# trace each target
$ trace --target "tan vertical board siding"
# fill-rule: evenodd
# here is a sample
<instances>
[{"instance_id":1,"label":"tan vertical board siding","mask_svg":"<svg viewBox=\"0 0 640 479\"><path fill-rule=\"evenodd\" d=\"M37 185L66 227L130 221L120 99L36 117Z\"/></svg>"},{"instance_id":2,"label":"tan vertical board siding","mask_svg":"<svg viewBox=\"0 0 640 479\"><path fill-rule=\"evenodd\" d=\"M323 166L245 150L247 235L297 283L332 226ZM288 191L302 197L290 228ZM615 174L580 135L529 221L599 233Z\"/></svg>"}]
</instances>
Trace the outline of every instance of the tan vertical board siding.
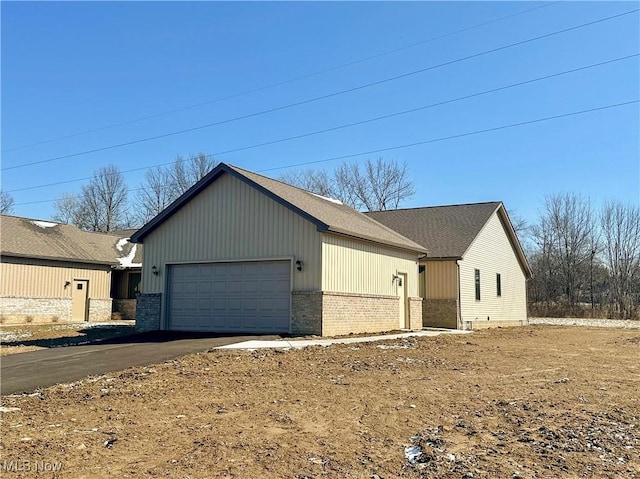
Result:
<instances>
[{"instance_id":1,"label":"tan vertical board siding","mask_svg":"<svg viewBox=\"0 0 640 479\"><path fill-rule=\"evenodd\" d=\"M323 267L322 272L322 291L367 294L387 295L398 296L397 283L393 281L393 275L399 272L407 273L407 293L409 297L419 297L418 253L405 251L331 234L324 234L322 248Z\"/></svg>"},{"instance_id":2,"label":"tan vertical board siding","mask_svg":"<svg viewBox=\"0 0 640 479\"><path fill-rule=\"evenodd\" d=\"M426 299L457 299L457 266L455 261L425 261L426 284Z\"/></svg>"},{"instance_id":3,"label":"tan vertical board siding","mask_svg":"<svg viewBox=\"0 0 640 479\"><path fill-rule=\"evenodd\" d=\"M110 281L111 267L107 265L93 265L55 261L7 257L3 256L0 266L0 295L6 297L70 298L71 298L73 279L89 279L89 298L110 299ZM69 287L64 287L66 281L70 283Z\"/></svg>"},{"instance_id":4,"label":"tan vertical board siding","mask_svg":"<svg viewBox=\"0 0 640 479\"><path fill-rule=\"evenodd\" d=\"M460 262L461 310L463 326L466 321L475 321L488 323L492 321L515 321L526 320L526 281L525 276L500 219L496 213L488 221L470 247ZM475 287L474 272L475 268L480 270L481 301L475 301ZM497 297L496 280L496 273L501 273L502 291L502 297Z\"/></svg>"},{"instance_id":5,"label":"tan vertical board siding","mask_svg":"<svg viewBox=\"0 0 640 479\"><path fill-rule=\"evenodd\" d=\"M311 291L320 289L321 255L321 235L317 231L315 225L262 193L228 174L224 174L144 239L144 254L142 288L143 293L159 293L164 291L167 270L166 263L195 262L210 262L230 260L249 260L287 258L296 257L304 262L303 272L293 271L292 288L296 291ZM155 265L160 269L160 275L152 275L151 268Z\"/></svg>"}]
</instances>

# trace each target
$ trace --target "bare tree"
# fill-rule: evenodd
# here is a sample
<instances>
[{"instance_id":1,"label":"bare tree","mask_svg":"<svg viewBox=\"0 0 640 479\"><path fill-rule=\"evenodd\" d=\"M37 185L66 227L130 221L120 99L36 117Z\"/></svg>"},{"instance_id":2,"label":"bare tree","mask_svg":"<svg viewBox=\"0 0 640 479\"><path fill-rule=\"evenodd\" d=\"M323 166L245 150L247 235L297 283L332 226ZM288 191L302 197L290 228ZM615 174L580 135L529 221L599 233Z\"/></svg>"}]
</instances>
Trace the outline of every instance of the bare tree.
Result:
<instances>
[{"instance_id":1,"label":"bare tree","mask_svg":"<svg viewBox=\"0 0 640 479\"><path fill-rule=\"evenodd\" d=\"M539 224L532 227L532 237L540 253L538 274L542 273L540 278L546 285L548 297L557 298L559 292L553 289L559 286L570 306L574 306L586 289L589 264L593 257L593 252L597 247L597 238L595 220L590 201L575 194L559 194L550 196L545 199L544 208Z\"/></svg>"},{"instance_id":2,"label":"bare tree","mask_svg":"<svg viewBox=\"0 0 640 479\"><path fill-rule=\"evenodd\" d=\"M385 160L381 158L374 161L369 159L362 165L355 162L345 162L335 169L333 176L322 170L308 170L290 173L280 177L281 180L320 195L333 197L356 209L372 211L394 209L414 194L414 183L410 180L406 163L400 164L394 160Z\"/></svg>"},{"instance_id":3,"label":"bare tree","mask_svg":"<svg viewBox=\"0 0 640 479\"><path fill-rule=\"evenodd\" d=\"M124 226L127 221L127 194L128 190L125 181L124 176L117 166L111 165L96 170L89 183L81 187L81 194L77 197L65 194L54 203L56 210L55 219L64 222L70 222L83 229L91 231L106 232L113 231Z\"/></svg>"},{"instance_id":4,"label":"bare tree","mask_svg":"<svg viewBox=\"0 0 640 479\"><path fill-rule=\"evenodd\" d=\"M8 193L0 190L0 214L12 214L14 206L15 203L13 197Z\"/></svg>"},{"instance_id":5,"label":"bare tree","mask_svg":"<svg viewBox=\"0 0 640 479\"><path fill-rule=\"evenodd\" d=\"M79 220L78 216L80 212L78 198L68 193L63 193L61 197L55 200L54 205L55 212L53 218L54 221L67 224L78 224Z\"/></svg>"},{"instance_id":6,"label":"bare tree","mask_svg":"<svg viewBox=\"0 0 640 479\"><path fill-rule=\"evenodd\" d=\"M207 155L203 153L199 153L198 155L185 159L182 156L178 155L170 166L168 172L170 180L170 185L174 199L181 195L202 178L214 167L216 163L214 159L211 155Z\"/></svg>"},{"instance_id":7,"label":"bare tree","mask_svg":"<svg viewBox=\"0 0 640 479\"><path fill-rule=\"evenodd\" d=\"M135 219L140 223L145 223L154 217L211 171L216 163L212 156L200 153L195 156L185 159L178 154L173 163L167 167L158 167L148 170L145 175L145 179L141 186L137 199L138 210Z\"/></svg>"},{"instance_id":8,"label":"bare tree","mask_svg":"<svg viewBox=\"0 0 640 479\"><path fill-rule=\"evenodd\" d=\"M617 202L609 201L603 206L600 219L603 236L603 255L604 263L608 270L610 282L609 292L611 304L614 308L614 313L618 313L623 318L629 318L634 314L637 307L637 295L640 291L633 291L637 284L640 271L640 207L628 205Z\"/></svg>"},{"instance_id":9,"label":"bare tree","mask_svg":"<svg viewBox=\"0 0 640 479\"><path fill-rule=\"evenodd\" d=\"M136 215L139 222L143 224L157 215L167 207L175 198L175 194L173 188L171 188L171 177L170 173L167 169L160 167L149 169L145 174L145 180L141 187L137 198L138 210Z\"/></svg>"},{"instance_id":10,"label":"bare tree","mask_svg":"<svg viewBox=\"0 0 640 479\"><path fill-rule=\"evenodd\" d=\"M306 190L325 197L333 197L335 193L333 184L334 180L325 170L320 170L309 169L305 170L295 170L282 174L279 179L287 184L294 185Z\"/></svg>"}]
</instances>

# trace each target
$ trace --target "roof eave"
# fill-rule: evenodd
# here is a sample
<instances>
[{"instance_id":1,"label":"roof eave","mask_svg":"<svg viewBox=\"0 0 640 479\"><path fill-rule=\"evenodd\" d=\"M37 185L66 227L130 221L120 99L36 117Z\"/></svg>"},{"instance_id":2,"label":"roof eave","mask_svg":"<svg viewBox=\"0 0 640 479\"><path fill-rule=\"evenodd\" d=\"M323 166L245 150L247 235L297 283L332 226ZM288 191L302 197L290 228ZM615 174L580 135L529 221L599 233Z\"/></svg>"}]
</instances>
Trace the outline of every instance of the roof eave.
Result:
<instances>
[{"instance_id":1,"label":"roof eave","mask_svg":"<svg viewBox=\"0 0 640 479\"><path fill-rule=\"evenodd\" d=\"M112 266L119 264L115 260L111 262L96 260L91 260L75 258L59 257L55 257L43 255L29 255L25 254L2 251L0 252L0 256L7 257L12 257L28 259L34 259L56 261L71 263L90 264Z\"/></svg>"},{"instance_id":2,"label":"roof eave","mask_svg":"<svg viewBox=\"0 0 640 479\"><path fill-rule=\"evenodd\" d=\"M501 202L498 210L498 214L503 215L503 223L507 225L508 234L513 245L516 250L516 254L520 262L527 280L533 277L533 273L527 259L517 234L514 229L505 207Z\"/></svg>"},{"instance_id":3,"label":"roof eave","mask_svg":"<svg viewBox=\"0 0 640 479\"><path fill-rule=\"evenodd\" d=\"M460 260L463 258L460 256L440 256L438 257L428 256L425 258L423 258L427 261L453 261Z\"/></svg>"},{"instance_id":4,"label":"roof eave","mask_svg":"<svg viewBox=\"0 0 640 479\"><path fill-rule=\"evenodd\" d=\"M357 235L357 236L352 233L344 231L340 229L333 227L329 227L325 232L347 237L362 241L362 240L373 243L389 247L393 247L399 249L424 254L428 254L428 251L423 247L419 245L412 247L408 245L403 245L399 243L382 241L379 239L374 238L363 235Z\"/></svg>"}]
</instances>

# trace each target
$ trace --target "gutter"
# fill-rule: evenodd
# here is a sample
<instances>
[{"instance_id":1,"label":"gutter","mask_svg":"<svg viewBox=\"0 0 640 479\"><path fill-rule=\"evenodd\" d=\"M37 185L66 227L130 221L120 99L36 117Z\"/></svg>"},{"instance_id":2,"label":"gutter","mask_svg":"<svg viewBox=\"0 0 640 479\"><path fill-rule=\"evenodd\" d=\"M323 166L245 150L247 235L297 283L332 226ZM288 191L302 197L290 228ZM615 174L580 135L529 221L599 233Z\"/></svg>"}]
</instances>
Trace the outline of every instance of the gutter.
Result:
<instances>
[{"instance_id":1,"label":"gutter","mask_svg":"<svg viewBox=\"0 0 640 479\"><path fill-rule=\"evenodd\" d=\"M97 260L91 260L75 258L52 257L40 255L31 255L7 252L1 252L0 256L5 257L9 257L29 259L40 260L45 260L69 263L88 264L101 265L114 267L119 263L115 262L109 262Z\"/></svg>"}]
</instances>

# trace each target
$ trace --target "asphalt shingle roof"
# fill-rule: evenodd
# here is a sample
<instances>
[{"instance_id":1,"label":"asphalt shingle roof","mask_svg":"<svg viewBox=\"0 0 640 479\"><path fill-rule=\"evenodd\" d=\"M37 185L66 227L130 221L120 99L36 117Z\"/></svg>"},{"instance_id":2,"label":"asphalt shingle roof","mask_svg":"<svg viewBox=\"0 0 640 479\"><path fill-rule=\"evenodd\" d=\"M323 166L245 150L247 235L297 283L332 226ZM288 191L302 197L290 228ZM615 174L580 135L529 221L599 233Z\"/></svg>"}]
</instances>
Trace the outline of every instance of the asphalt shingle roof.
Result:
<instances>
[{"instance_id":1,"label":"asphalt shingle roof","mask_svg":"<svg viewBox=\"0 0 640 479\"><path fill-rule=\"evenodd\" d=\"M423 247L399 233L356 210L335 200L319 196L302 189L287 184L231 165L221 163L206 176L155 218L133 235L132 240L139 243L150 233L222 174L230 174L250 185L256 187L268 196L300 214L317 225L320 231L333 232L344 235L419 252L425 252Z\"/></svg>"},{"instance_id":2,"label":"asphalt shingle roof","mask_svg":"<svg viewBox=\"0 0 640 479\"><path fill-rule=\"evenodd\" d=\"M427 249L429 258L461 258L479 232L499 206L500 202L483 203L416 208L384 211L366 213L366 215L409 238Z\"/></svg>"},{"instance_id":3,"label":"asphalt shingle roof","mask_svg":"<svg viewBox=\"0 0 640 479\"><path fill-rule=\"evenodd\" d=\"M52 222L5 215L0 215L0 250L2 255L35 258L41 258L84 263L91 263L119 265L118 258L125 257L130 254L134 245L130 243L120 243L121 251L116 247L121 237L109 234L83 231L72 225L62 224ZM141 261L141 248L137 247L132 262L137 263Z\"/></svg>"},{"instance_id":4,"label":"asphalt shingle roof","mask_svg":"<svg viewBox=\"0 0 640 479\"><path fill-rule=\"evenodd\" d=\"M367 239L386 244L394 245L415 250L424 250L420 245L381 223L348 206L331 199L325 198L293 186L234 166L229 167L275 194L328 226L329 231L345 234L359 238Z\"/></svg>"}]
</instances>

